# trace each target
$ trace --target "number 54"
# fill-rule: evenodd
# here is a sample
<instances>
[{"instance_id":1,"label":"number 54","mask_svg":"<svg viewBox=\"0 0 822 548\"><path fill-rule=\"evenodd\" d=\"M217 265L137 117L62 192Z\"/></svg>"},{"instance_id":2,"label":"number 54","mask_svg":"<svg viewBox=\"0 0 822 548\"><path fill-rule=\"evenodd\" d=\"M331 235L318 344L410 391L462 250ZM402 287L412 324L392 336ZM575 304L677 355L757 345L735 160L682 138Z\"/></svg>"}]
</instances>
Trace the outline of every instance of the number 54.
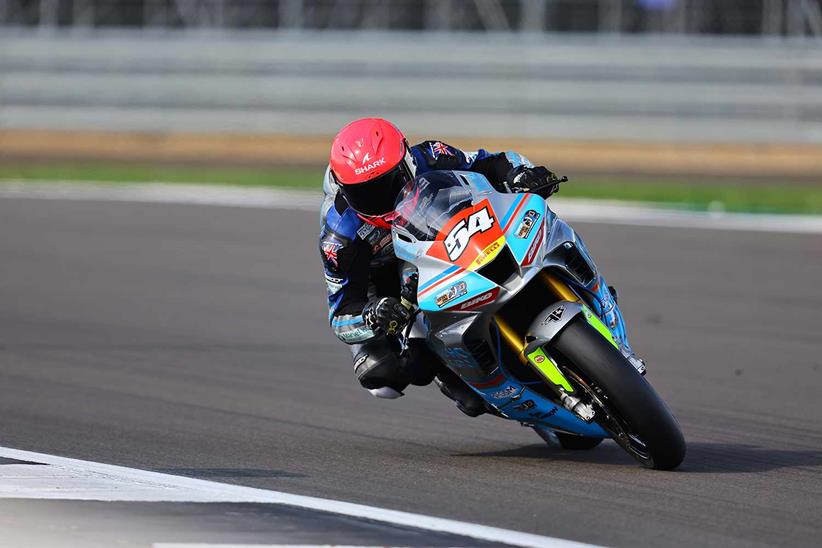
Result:
<instances>
[{"instance_id":1,"label":"number 54","mask_svg":"<svg viewBox=\"0 0 822 548\"><path fill-rule=\"evenodd\" d=\"M453 227L446 237L444 243L450 260L455 261L463 254L471 238L474 234L484 232L492 228L495 220L489 213L486 207L470 215L467 220L463 219Z\"/></svg>"}]
</instances>

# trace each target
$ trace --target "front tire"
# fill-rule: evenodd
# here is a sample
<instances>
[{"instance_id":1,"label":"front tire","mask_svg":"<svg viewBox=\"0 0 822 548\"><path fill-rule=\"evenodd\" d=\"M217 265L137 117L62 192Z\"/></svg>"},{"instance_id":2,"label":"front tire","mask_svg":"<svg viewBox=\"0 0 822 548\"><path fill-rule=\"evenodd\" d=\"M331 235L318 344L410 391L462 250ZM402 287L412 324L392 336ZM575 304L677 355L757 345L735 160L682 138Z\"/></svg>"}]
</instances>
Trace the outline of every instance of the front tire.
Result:
<instances>
[{"instance_id":1,"label":"front tire","mask_svg":"<svg viewBox=\"0 0 822 548\"><path fill-rule=\"evenodd\" d=\"M576 316L549 345L549 349L566 369L569 376L582 391L588 393L596 407L597 423L604 427L622 447L645 467L663 470L674 470L684 459L686 449L684 437L676 420L667 406L651 386L622 355L618 350L581 316Z\"/></svg>"}]
</instances>

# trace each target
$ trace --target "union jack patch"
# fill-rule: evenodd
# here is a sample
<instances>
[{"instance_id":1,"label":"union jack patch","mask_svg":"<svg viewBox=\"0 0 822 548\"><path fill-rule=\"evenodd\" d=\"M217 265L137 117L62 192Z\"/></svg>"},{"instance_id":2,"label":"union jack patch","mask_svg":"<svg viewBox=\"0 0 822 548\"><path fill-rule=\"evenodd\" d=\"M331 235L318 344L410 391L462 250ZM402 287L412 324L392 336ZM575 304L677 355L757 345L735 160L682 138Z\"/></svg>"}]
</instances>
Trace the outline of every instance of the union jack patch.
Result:
<instances>
[{"instance_id":1,"label":"union jack patch","mask_svg":"<svg viewBox=\"0 0 822 548\"><path fill-rule=\"evenodd\" d=\"M342 247L342 243L332 242L322 242L322 250L328 262L335 267L338 266L338 250Z\"/></svg>"},{"instance_id":2,"label":"union jack patch","mask_svg":"<svg viewBox=\"0 0 822 548\"><path fill-rule=\"evenodd\" d=\"M443 143L438 141L439 142L432 142L430 145L431 151L434 158L438 158L441 155L454 156L454 154L447 145Z\"/></svg>"}]
</instances>

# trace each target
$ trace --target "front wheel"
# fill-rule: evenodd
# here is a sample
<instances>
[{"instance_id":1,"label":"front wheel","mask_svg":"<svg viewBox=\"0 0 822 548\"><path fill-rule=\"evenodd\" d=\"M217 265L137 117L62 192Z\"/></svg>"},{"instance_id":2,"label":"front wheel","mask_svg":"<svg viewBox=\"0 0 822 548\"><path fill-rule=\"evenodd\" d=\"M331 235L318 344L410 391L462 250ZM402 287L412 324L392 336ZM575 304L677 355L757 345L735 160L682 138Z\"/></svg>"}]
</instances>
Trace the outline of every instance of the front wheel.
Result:
<instances>
[{"instance_id":1,"label":"front wheel","mask_svg":"<svg viewBox=\"0 0 822 548\"><path fill-rule=\"evenodd\" d=\"M549 345L549 351L557 357L566 374L594 407L596 412L594 420L608 432L618 444L644 466L655 469L672 470L683 461L686 449L684 438L678 423L667 406L651 386L624 357L620 352L580 315L573 319Z\"/></svg>"}]
</instances>

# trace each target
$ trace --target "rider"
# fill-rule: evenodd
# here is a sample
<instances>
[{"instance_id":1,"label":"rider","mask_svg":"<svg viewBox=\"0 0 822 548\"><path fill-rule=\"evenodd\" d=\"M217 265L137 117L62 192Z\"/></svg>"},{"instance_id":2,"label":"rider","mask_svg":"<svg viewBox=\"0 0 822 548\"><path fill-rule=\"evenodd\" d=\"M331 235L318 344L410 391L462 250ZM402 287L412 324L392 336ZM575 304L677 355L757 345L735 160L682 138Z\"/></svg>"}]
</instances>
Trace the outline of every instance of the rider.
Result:
<instances>
[{"instance_id":1,"label":"rider","mask_svg":"<svg viewBox=\"0 0 822 548\"><path fill-rule=\"evenodd\" d=\"M538 189L545 198L557 190L558 178L545 167L535 167L521 155L514 153L464 152L439 141L426 141L410 147L403 134L387 120L365 117L343 127L334 139L324 181L325 197L321 212L320 250L325 269L331 327L339 339L351 345L355 376L362 386L378 397L397 398L409 384L427 385L436 378L442 392L456 401L458 408L473 417L486 411L484 401L456 375L446 368L422 341L411 339L407 352L401 355L396 335L411 320L411 313L400 301L402 282L398 262L393 252L390 223L396 199L403 187L417 175L434 170L466 170L483 174L497 190L504 192L526 192Z\"/></svg>"}]
</instances>

